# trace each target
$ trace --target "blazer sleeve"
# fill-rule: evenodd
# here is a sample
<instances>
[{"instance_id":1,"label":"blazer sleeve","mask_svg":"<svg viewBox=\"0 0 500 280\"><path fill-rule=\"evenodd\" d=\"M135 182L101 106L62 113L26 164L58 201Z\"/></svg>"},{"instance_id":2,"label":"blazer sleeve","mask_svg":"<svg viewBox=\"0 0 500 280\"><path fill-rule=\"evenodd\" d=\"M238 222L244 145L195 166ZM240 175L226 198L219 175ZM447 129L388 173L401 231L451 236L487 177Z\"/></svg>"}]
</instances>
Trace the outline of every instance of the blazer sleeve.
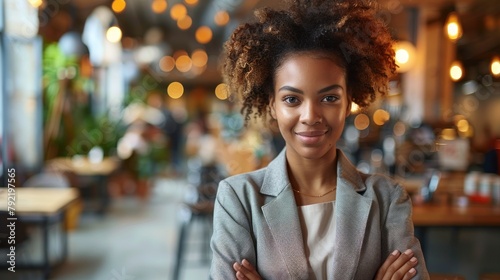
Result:
<instances>
[{"instance_id":1,"label":"blazer sleeve","mask_svg":"<svg viewBox=\"0 0 500 280\"><path fill-rule=\"evenodd\" d=\"M244 258L254 265L256 264L256 256L254 244L251 232L251 221L245 211L242 203L233 188L225 181L221 181L219 186L214 208L213 227L213 234L211 239L212 261L210 271L210 279L236 279L234 270L232 266L235 261L241 262Z\"/></svg>"},{"instance_id":2,"label":"blazer sleeve","mask_svg":"<svg viewBox=\"0 0 500 280\"><path fill-rule=\"evenodd\" d=\"M398 185L393 190L391 194L391 199L385 224L385 228L387 239L387 246L383 246L383 256L387 257L393 250L397 249L403 252L408 249L412 249L418 261L416 268L417 272L416 276L412 279L430 279L426 266L420 243L418 239L414 235L414 227L412 219L412 203L410 198L406 191L402 187Z\"/></svg>"}]
</instances>

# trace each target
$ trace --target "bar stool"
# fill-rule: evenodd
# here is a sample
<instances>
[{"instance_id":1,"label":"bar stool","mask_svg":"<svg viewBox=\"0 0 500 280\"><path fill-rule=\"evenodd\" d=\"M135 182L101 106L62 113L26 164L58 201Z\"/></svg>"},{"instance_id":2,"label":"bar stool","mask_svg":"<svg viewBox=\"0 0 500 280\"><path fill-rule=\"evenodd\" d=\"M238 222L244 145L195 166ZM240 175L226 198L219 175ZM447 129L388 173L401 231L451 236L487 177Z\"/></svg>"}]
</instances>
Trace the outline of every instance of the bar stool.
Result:
<instances>
[{"instance_id":1,"label":"bar stool","mask_svg":"<svg viewBox=\"0 0 500 280\"><path fill-rule=\"evenodd\" d=\"M201 234L201 243L197 244L201 255L200 260L202 264L208 264L211 256L210 251L210 238L212 234L212 221L214 205L212 201L202 201L194 204L186 204L185 211L181 222L178 241L177 245L173 276L172 280L178 280L180 275L181 268L184 262L184 258L188 248L189 250L188 238L192 235L191 230L195 223L201 224L203 226Z\"/></svg>"},{"instance_id":2,"label":"bar stool","mask_svg":"<svg viewBox=\"0 0 500 280\"><path fill-rule=\"evenodd\" d=\"M209 244L212 233L212 224L214 205L218 184L222 177L216 166L202 166L193 160L188 166L188 182L193 186L191 196L186 199L187 201L179 214L181 221L176 252L176 257L173 272L173 280L178 280L187 250L190 244L188 243L192 228L196 224L202 225L201 234L201 241L197 244L201 256L200 260L202 264L208 264L211 257L210 244Z\"/></svg>"}]
</instances>

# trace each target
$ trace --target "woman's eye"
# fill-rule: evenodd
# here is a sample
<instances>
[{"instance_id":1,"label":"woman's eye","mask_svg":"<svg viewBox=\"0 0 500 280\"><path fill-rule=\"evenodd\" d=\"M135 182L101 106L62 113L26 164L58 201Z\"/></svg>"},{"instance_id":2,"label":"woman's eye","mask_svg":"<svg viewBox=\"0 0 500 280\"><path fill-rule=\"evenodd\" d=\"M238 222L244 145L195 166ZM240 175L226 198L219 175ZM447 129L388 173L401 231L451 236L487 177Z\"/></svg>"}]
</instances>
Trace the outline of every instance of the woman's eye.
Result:
<instances>
[{"instance_id":1,"label":"woman's eye","mask_svg":"<svg viewBox=\"0 0 500 280\"><path fill-rule=\"evenodd\" d=\"M325 96L322 101L329 102L334 102L338 100L339 98L335 96Z\"/></svg>"},{"instance_id":2,"label":"woman's eye","mask_svg":"<svg viewBox=\"0 0 500 280\"><path fill-rule=\"evenodd\" d=\"M283 100L285 103L294 104L298 102L299 101L298 98L291 96L287 96L289 97L285 97Z\"/></svg>"}]
</instances>

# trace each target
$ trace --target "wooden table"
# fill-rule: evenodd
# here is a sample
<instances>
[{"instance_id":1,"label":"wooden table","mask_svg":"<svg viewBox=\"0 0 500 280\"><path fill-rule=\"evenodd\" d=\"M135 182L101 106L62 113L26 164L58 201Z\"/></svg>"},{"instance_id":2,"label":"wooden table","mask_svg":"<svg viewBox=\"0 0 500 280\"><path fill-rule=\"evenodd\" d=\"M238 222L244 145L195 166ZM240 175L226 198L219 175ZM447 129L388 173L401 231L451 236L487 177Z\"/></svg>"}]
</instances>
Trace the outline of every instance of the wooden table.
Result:
<instances>
[{"instance_id":1,"label":"wooden table","mask_svg":"<svg viewBox=\"0 0 500 280\"><path fill-rule=\"evenodd\" d=\"M120 162L117 158L111 157L105 157L102 161L96 162L92 162L86 157L76 157L71 158L67 157L61 157L48 160L45 164L46 169L55 170L62 172L69 172L79 177L92 178L91 180L94 184L86 184L81 188L88 188L90 185L95 186L95 191L91 192L92 194L96 193L100 196L96 199L99 200L99 205L97 212L101 214L105 213L110 203L111 197L107 188L107 180L110 175L119 168ZM82 193L82 197L85 198L85 193Z\"/></svg>"},{"instance_id":2,"label":"wooden table","mask_svg":"<svg viewBox=\"0 0 500 280\"><path fill-rule=\"evenodd\" d=\"M102 161L96 162L91 162L87 157L75 158L62 157L49 160L46 163L46 167L50 169L54 169L60 171L72 172L78 175L84 175L88 176L99 175L109 175L119 167L119 162L116 158L110 157L105 157Z\"/></svg>"},{"instance_id":3,"label":"wooden table","mask_svg":"<svg viewBox=\"0 0 500 280\"><path fill-rule=\"evenodd\" d=\"M500 226L500 206L476 204L472 204L467 206L437 205L429 204L413 205L413 219L414 225L420 227L443 226L472 227L470 226Z\"/></svg>"},{"instance_id":4,"label":"wooden table","mask_svg":"<svg viewBox=\"0 0 500 280\"><path fill-rule=\"evenodd\" d=\"M473 204L466 206L440 205L429 204L415 205L413 207L413 213L412 217L415 228L415 235L420 240L424 254L425 255L427 251L428 242L427 240L428 228L447 227L453 229L455 235L460 228L469 227L467 228L482 227L500 227L500 206L493 205Z\"/></svg>"},{"instance_id":5,"label":"wooden table","mask_svg":"<svg viewBox=\"0 0 500 280\"><path fill-rule=\"evenodd\" d=\"M59 264L64 262L67 256L68 247L67 244L67 233L63 223L66 211L70 205L78 200L79 196L78 190L71 188L15 188L15 215L9 218L17 218L17 221L28 224L34 224L42 226L43 250L43 260L41 264L28 264L18 265L16 262L16 268L38 269L42 269L46 279L49 277L50 271L53 265ZM50 264L49 251L49 226L55 223L60 223L62 232L61 236L62 248L61 258L54 264ZM7 211L8 192L6 188L0 188L0 211Z\"/></svg>"}]
</instances>

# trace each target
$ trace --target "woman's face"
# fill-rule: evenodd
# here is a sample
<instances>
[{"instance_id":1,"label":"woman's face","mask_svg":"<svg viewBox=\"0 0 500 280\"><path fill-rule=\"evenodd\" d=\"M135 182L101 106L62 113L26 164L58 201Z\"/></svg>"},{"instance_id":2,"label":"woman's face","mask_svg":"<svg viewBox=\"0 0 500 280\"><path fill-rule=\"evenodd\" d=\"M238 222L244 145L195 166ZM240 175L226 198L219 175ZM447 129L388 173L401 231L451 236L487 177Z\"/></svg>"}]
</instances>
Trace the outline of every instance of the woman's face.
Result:
<instances>
[{"instance_id":1,"label":"woman's face","mask_svg":"<svg viewBox=\"0 0 500 280\"><path fill-rule=\"evenodd\" d=\"M286 142L288 156L296 156L309 159L320 159L324 157L335 155L336 144L342 133L346 117L350 114L350 103L347 92L345 70L338 65L333 59L319 53L307 52L291 54L287 56L275 74L274 97L270 100L271 115L277 122L281 133Z\"/></svg>"}]
</instances>

